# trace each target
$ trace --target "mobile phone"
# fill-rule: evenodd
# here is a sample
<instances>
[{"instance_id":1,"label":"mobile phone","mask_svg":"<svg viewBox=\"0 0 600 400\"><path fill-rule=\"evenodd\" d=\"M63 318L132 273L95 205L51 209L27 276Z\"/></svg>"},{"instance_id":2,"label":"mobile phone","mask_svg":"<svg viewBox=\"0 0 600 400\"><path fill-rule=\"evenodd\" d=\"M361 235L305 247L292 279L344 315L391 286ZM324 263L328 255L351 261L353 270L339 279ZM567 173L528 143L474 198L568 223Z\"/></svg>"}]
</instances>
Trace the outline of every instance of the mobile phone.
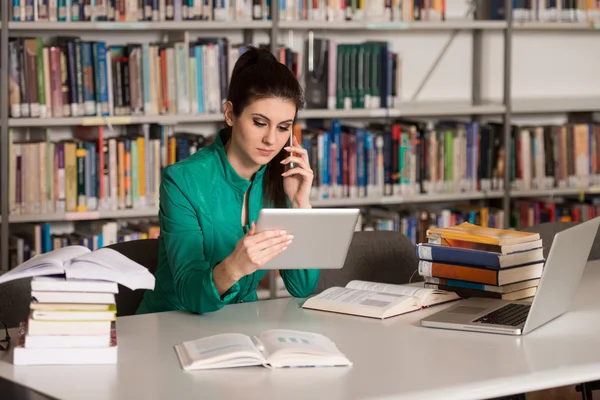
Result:
<instances>
[{"instance_id":1,"label":"mobile phone","mask_svg":"<svg viewBox=\"0 0 600 400\"><path fill-rule=\"evenodd\" d=\"M290 133L289 144L290 147L293 146L293 129ZM291 162L290 164L290 168L295 168L295 163ZM290 155L293 155L293 152L290 152Z\"/></svg>"}]
</instances>

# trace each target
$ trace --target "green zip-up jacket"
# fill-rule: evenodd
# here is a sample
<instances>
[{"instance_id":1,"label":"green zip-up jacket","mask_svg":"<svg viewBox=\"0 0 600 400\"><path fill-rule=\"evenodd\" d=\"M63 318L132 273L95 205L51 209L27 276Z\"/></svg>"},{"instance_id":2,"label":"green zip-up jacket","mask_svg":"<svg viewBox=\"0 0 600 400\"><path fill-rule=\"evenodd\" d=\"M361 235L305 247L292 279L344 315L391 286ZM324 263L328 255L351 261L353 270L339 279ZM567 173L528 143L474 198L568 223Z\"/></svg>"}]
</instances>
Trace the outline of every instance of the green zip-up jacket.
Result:
<instances>
[{"instance_id":1,"label":"green zip-up jacket","mask_svg":"<svg viewBox=\"0 0 600 400\"><path fill-rule=\"evenodd\" d=\"M241 216L245 192L249 191L247 210L250 224L256 220L263 205L263 185L264 165L250 182L238 175L227 159L224 146L228 138L228 132L224 130L217 135L214 142L186 159L164 169L160 190L160 206L159 210L160 230L158 261L154 291L147 290L137 311L138 314L174 310L185 310L195 313L204 313L218 310L228 304L257 301L256 287L267 271L259 270L242 278L221 297L214 286L212 272L215 266L231 254L244 232L241 222ZM320 270L280 270L287 291L294 297L308 297L316 288Z\"/></svg>"}]
</instances>

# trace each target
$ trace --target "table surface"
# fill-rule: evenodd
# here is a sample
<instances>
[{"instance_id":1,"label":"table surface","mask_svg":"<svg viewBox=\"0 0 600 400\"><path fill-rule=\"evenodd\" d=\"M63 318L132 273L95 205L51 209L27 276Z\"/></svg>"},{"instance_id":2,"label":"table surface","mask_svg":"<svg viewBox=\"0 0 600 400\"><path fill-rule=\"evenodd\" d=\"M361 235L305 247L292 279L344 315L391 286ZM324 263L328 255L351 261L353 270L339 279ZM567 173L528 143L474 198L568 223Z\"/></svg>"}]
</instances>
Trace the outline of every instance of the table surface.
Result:
<instances>
[{"instance_id":1,"label":"table surface","mask_svg":"<svg viewBox=\"0 0 600 400\"><path fill-rule=\"evenodd\" d=\"M170 312L118 318L117 324L119 357L117 365L63 366L13 366L11 351L0 356L0 375L61 399L114 399L143 398L147 400L173 398L182 399L227 398L261 399L279 398L292 399L321 398L330 400L387 398L402 399L442 398L447 399L482 399L600 379L600 262L590 262L586 268L578 294L569 312L522 337L444 330L420 327L419 319L448 305L443 305L382 321L360 317L301 309L302 299L281 299L233 305L211 314L195 315L183 312ZM274 328L303 330L321 333L331 338L354 363L352 367L303 369L270 369L259 367L184 372L181 368L173 346L181 342L219 333L236 332L250 335Z\"/></svg>"}]
</instances>

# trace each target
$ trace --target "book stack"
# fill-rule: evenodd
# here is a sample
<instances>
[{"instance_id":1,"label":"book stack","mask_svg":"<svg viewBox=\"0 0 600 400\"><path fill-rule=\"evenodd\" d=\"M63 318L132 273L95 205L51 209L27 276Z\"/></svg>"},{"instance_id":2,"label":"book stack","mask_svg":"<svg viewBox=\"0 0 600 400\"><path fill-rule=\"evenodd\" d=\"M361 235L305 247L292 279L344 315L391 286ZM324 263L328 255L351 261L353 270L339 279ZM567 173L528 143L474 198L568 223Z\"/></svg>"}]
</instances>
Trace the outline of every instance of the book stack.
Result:
<instances>
[{"instance_id":1,"label":"book stack","mask_svg":"<svg viewBox=\"0 0 600 400\"><path fill-rule=\"evenodd\" d=\"M466 222L453 227L429 229L426 234L427 243L420 243L415 247L419 261L418 272L423 277L427 288L452 291L463 298L482 297L510 300L520 300L533 297L537 290L545 262L543 254L542 241L539 234L478 226Z\"/></svg>"},{"instance_id":2,"label":"book stack","mask_svg":"<svg viewBox=\"0 0 600 400\"><path fill-rule=\"evenodd\" d=\"M154 276L144 267L112 249L104 248L92 252L88 248L81 246L68 246L36 257L24 263L0 277L0 284L11 280L31 277L31 300L29 317L21 323L14 351L13 364L20 365L85 364L113 364L117 362L116 296L120 284L133 289L154 289Z\"/></svg>"}]
</instances>

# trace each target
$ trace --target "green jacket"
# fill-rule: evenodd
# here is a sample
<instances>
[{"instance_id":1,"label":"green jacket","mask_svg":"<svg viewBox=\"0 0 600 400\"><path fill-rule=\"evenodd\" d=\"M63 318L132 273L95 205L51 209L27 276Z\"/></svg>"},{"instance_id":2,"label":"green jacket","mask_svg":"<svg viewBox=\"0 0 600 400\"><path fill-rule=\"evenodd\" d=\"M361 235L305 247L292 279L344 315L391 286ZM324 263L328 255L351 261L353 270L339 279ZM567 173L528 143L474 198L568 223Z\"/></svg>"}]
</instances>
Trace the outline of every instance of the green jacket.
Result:
<instances>
[{"instance_id":1,"label":"green jacket","mask_svg":"<svg viewBox=\"0 0 600 400\"><path fill-rule=\"evenodd\" d=\"M224 146L228 138L228 131L222 130L213 143L184 160L164 168L160 189L160 206L159 211L160 229L158 262L155 289L146 291L141 304L137 311L138 314L174 310L185 310L195 313L204 313L218 310L228 304L257 301L256 286L268 271L260 270L242 278L222 296L218 294L212 279L213 268L230 254L244 234L241 223L241 217L244 195L249 189L248 206L250 224L256 220L263 205L263 184L264 166L256 173L252 183L238 175L227 159ZM315 290L319 277L320 270L280 270L287 291L294 297L307 297Z\"/></svg>"}]
</instances>

